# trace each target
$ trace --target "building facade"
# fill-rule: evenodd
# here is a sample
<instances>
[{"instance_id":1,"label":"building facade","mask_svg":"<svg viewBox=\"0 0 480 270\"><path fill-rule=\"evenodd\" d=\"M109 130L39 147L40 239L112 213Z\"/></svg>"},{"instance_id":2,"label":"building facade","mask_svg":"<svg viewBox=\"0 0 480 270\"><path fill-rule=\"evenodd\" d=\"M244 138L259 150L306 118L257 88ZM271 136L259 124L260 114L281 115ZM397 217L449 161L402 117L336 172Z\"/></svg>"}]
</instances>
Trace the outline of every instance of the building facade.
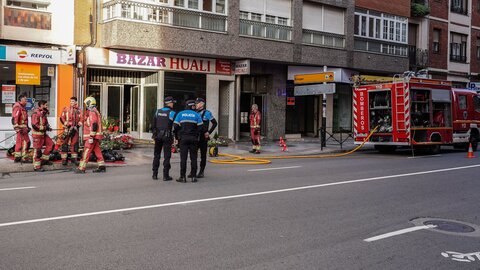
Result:
<instances>
[{"instance_id":1,"label":"building facade","mask_svg":"<svg viewBox=\"0 0 480 270\"><path fill-rule=\"evenodd\" d=\"M35 101L42 100L48 101L50 106L50 122L54 128L58 125L57 118L73 93L74 64L76 60L76 53L73 40L73 0L58 1L42 0L17 0L0 0L0 84L1 90L0 95L1 99L0 108L0 141L4 141L0 146L9 148L15 141L13 128L11 127L12 107L20 94L26 94L30 103L29 108L33 108Z\"/></svg>"},{"instance_id":2,"label":"building facade","mask_svg":"<svg viewBox=\"0 0 480 270\"><path fill-rule=\"evenodd\" d=\"M94 45L85 50L85 74L84 93L99 98L102 114L119 123L122 132L130 132L139 138L150 138L149 123L154 110L162 105L164 96L172 95L180 101L196 97L204 97L207 101L207 107L219 121L219 135L238 140L247 135L249 130L247 117L252 104L258 104L263 114L262 135L269 139L276 139L287 134L296 134L304 136L317 136L319 127L325 125L330 128L351 129L351 86L349 78L354 73L385 75L401 73L408 69L407 34L408 14L394 10L378 11L363 5L357 5L351 0L311 0L187 0L103 0L98 7L98 16ZM326 95L316 92L304 92L300 95L296 95L294 80L295 75L321 72L330 71L335 72L335 93ZM370 18L380 19L379 25L388 21L385 39L383 32L378 36L363 35L362 11ZM400 23L400 40L396 39L396 23ZM393 22L394 33L390 35L390 22ZM409 1L400 1L405 3L409 11ZM180 103L177 109L184 105Z\"/></svg>"}]
</instances>

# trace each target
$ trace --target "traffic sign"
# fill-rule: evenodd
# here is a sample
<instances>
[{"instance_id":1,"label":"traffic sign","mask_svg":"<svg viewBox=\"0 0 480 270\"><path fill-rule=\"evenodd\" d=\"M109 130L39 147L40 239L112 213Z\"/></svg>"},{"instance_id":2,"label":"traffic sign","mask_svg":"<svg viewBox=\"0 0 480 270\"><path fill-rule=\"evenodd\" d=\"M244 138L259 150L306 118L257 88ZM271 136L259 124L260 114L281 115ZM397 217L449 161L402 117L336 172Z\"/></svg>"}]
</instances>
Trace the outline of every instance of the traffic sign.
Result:
<instances>
[{"instance_id":1,"label":"traffic sign","mask_svg":"<svg viewBox=\"0 0 480 270\"><path fill-rule=\"evenodd\" d=\"M29 111L33 109L35 105L35 99L33 98L27 98L27 102L26 107L25 107L27 111Z\"/></svg>"},{"instance_id":2,"label":"traffic sign","mask_svg":"<svg viewBox=\"0 0 480 270\"><path fill-rule=\"evenodd\" d=\"M299 74L294 76L294 84L310 84L317 83L330 82L334 82L334 72L322 72L324 73L306 74Z\"/></svg>"}]
</instances>

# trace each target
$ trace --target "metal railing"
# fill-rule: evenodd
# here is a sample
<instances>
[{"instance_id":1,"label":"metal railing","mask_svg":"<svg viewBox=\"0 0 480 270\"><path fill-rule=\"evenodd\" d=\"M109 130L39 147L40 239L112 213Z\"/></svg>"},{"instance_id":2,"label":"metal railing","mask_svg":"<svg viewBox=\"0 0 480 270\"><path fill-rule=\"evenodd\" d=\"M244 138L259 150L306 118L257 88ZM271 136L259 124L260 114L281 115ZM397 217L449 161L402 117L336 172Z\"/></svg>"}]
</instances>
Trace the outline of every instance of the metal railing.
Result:
<instances>
[{"instance_id":1,"label":"metal railing","mask_svg":"<svg viewBox=\"0 0 480 270\"><path fill-rule=\"evenodd\" d=\"M460 55L450 54L450 60L456 62L466 63L467 61L467 59L466 55Z\"/></svg>"},{"instance_id":2,"label":"metal railing","mask_svg":"<svg viewBox=\"0 0 480 270\"><path fill-rule=\"evenodd\" d=\"M267 23L263 22L240 19L240 35L245 35L278 40L291 41L292 27L282 25Z\"/></svg>"},{"instance_id":3,"label":"metal railing","mask_svg":"<svg viewBox=\"0 0 480 270\"><path fill-rule=\"evenodd\" d=\"M227 32L227 17L226 15L207 12L197 11L174 7L157 4L148 4L143 2L139 2L131 0L114 0L104 4L103 11L103 21L106 22L119 19L170 26L174 26L220 32Z\"/></svg>"},{"instance_id":4,"label":"metal railing","mask_svg":"<svg viewBox=\"0 0 480 270\"><path fill-rule=\"evenodd\" d=\"M303 33L302 42L305 44L310 44L329 47L340 48L345 48L345 36L343 35L336 34L317 31L311 30L303 29Z\"/></svg>"},{"instance_id":5,"label":"metal railing","mask_svg":"<svg viewBox=\"0 0 480 270\"><path fill-rule=\"evenodd\" d=\"M411 67L416 67L420 68L427 67L428 65L428 50L424 49L420 49L415 46L409 46L409 63Z\"/></svg>"},{"instance_id":6,"label":"metal railing","mask_svg":"<svg viewBox=\"0 0 480 270\"><path fill-rule=\"evenodd\" d=\"M365 51L383 54L407 57L408 55L408 49L406 44L385 42L377 40L369 39L367 38L355 37L354 42L354 50L361 51Z\"/></svg>"}]
</instances>

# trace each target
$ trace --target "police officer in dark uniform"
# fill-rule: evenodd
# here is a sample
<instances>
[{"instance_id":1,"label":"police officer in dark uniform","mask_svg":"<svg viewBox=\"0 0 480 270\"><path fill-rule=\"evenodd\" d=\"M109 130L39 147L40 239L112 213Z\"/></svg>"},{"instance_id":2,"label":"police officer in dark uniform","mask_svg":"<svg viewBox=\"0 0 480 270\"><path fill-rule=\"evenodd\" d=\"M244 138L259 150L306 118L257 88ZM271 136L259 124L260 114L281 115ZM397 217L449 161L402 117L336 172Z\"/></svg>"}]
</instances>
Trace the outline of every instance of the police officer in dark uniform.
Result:
<instances>
[{"instance_id":1,"label":"police officer in dark uniform","mask_svg":"<svg viewBox=\"0 0 480 270\"><path fill-rule=\"evenodd\" d=\"M203 122L199 114L195 110L195 100L188 100L186 103L186 109L178 113L174 122L174 132L176 137L180 143L180 150L181 164L180 177L175 181L180 182L186 182L186 170L188 153L190 155L191 165L191 171L189 176L192 182L197 182L196 174L197 172L197 164L198 144L199 136L202 130Z\"/></svg>"},{"instance_id":2,"label":"police officer in dark uniform","mask_svg":"<svg viewBox=\"0 0 480 270\"><path fill-rule=\"evenodd\" d=\"M152 179L158 180L158 170L160 162L162 147L164 152L163 173L163 181L169 181L173 179L169 176L169 171L171 167L170 162L171 154L171 150L173 138L172 129L175 116L175 112L173 110L174 103L177 102L170 96L165 98L164 103L165 103L165 107L157 110L154 116L152 123L152 131L153 135L152 137L155 141L154 156L152 170L153 172Z\"/></svg>"},{"instance_id":3,"label":"police officer in dark uniform","mask_svg":"<svg viewBox=\"0 0 480 270\"><path fill-rule=\"evenodd\" d=\"M217 122L210 111L205 109L205 100L202 98L196 98L196 110L200 115L202 119L203 123L203 127L199 139L200 159L201 157L200 164L200 170L196 178L203 178L207 160L207 155L208 143L210 136L217 126ZM209 128L210 121L213 125Z\"/></svg>"}]
</instances>

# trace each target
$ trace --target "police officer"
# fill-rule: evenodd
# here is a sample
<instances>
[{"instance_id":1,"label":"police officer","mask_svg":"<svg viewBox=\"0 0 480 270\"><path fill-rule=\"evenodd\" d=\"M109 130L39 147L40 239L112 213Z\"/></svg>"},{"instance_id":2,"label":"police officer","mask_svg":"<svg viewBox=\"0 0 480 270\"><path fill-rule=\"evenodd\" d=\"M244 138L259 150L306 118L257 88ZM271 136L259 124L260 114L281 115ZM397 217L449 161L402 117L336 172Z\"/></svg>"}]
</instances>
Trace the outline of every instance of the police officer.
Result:
<instances>
[{"instance_id":1,"label":"police officer","mask_svg":"<svg viewBox=\"0 0 480 270\"><path fill-rule=\"evenodd\" d=\"M173 123L175 116L175 112L173 111L173 107L176 102L173 97L169 96L164 99L165 107L157 110L154 116L152 123L152 131L153 135L152 137L155 141L154 155L152 171L153 171L152 180L158 180L158 170L160 162L162 147L164 152L163 175L163 181L169 181L173 179L169 176L169 171L171 167L170 161L171 155L171 150L173 138L172 131Z\"/></svg>"},{"instance_id":2,"label":"police officer","mask_svg":"<svg viewBox=\"0 0 480 270\"><path fill-rule=\"evenodd\" d=\"M205 100L202 98L196 98L196 110L200 115L202 119L203 123L203 127L201 133L199 137L200 159L201 157L200 164L200 170L196 178L204 178L204 171L206 166L207 156L208 143L210 136L217 126L217 122L210 111L205 109ZM209 123L212 122L212 125L209 130Z\"/></svg>"},{"instance_id":3,"label":"police officer","mask_svg":"<svg viewBox=\"0 0 480 270\"><path fill-rule=\"evenodd\" d=\"M196 174L197 172L197 164L198 144L199 136L202 130L203 122L199 114L195 110L196 105L194 100L188 100L186 103L186 109L178 113L174 122L174 130L175 136L180 142L180 150L181 164L180 177L175 181L180 182L186 182L186 173L187 157L190 153L191 167L190 177L192 182L197 182Z\"/></svg>"}]
</instances>

